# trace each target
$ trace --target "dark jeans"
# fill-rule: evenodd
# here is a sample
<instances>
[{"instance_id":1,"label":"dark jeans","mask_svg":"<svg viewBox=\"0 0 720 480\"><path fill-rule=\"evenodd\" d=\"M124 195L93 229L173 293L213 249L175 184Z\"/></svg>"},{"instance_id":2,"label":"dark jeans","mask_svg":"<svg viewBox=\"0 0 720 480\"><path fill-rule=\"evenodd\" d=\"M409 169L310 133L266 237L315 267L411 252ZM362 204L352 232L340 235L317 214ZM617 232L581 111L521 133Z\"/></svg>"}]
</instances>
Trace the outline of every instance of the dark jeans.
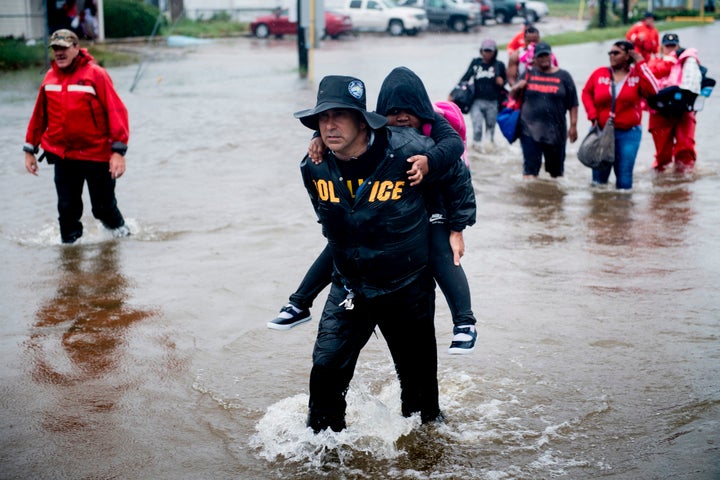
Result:
<instances>
[{"instance_id":1,"label":"dark jeans","mask_svg":"<svg viewBox=\"0 0 720 480\"><path fill-rule=\"evenodd\" d=\"M125 223L122 215L118 208L114 191L116 182L110 175L108 162L100 162L76 160L64 160L56 158L54 179L58 198L58 207L61 238L63 243L71 243L81 237L83 232L83 226L80 221L83 211L82 193L85 181L87 183L94 217L101 221L106 228L113 229L120 227Z\"/></svg>"},{"instance_id":2,"label":"dark jeans","mask_svg":"<svg viewBox=\"0 0 720 480\"><path fill-rule=\"evenodd\" d=\"M438 398L436 341L434 327L434 289L429 274L423 273L420 278L398 291L369 299L356 296L354 310L347 310L339 305L346 297L347 293L342 285L333 282L319 325L313 353L313 365L310 377L310 391L308 425L316 432L329 427L336 432L345 428L346 395L360 352L378 326L389 348L401 386L402 415L408 416L419 411L423 422L434 421L440 414Z\"/></svg>"},{"instance_id":3,"label":"dark jeans","mask_svg":"<svg viewBox=\"0 0 720 480\"><path fill-rule=\"evenodd\" d=\"M443 293L450 309L454 325L474 325L476 321L471 308L471 298L469 286L464 270L461 266L455 266L453 262L453 254L449 242L450 228L445 224L431 223L430 228L430 267L432 274ZM296 291L289 298L290 302L300 309L310 309L316 296L330 283L333 268L333 260L327 245L309 269Z\"/></svg>"},{"instance_id":4,"label":"dark jeans","mask_svg":"<svg viewBox=\"0 0 720 480\"><path fill-rule=\"evenodd\" d=\"M565 141L561 144L553 144L537 142L527 135L520 135L520 139L524 160L523 174L537 176L542 165L543 155L545 160L545 170L553 177L558 177L563 176L564 170L564 163L566 151Z\"/></svg>"}]
</instances>

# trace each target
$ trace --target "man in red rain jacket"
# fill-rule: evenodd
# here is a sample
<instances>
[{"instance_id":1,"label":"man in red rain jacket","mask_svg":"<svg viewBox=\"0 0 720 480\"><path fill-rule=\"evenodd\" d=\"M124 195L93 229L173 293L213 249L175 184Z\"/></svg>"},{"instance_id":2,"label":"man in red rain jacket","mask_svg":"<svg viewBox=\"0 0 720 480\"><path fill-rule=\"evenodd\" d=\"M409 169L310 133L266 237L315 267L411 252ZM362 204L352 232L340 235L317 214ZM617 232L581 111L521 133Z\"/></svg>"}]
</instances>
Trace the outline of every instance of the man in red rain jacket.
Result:
<instances>
[{"instance_id":1,"label":"man in red rain jacket","mask_svg":"<svg viewBox=\"0 0 720 480\"><path fill-rule=\"evenodd\" d=\"M60 234L63 243L72 243L82 236L83 226L80 220L83 212L82 196L83 186L87 182L94 216L117 237L124 237L130 233L118 208L115 193L115 182L125 171L125 156L129 134L129 124L127 110L114 88L108 73L96 63L87 50L79 47L78 37L70 30L61 29L52 34L49 47L53 49L54 60L42 83L26 135L25 152L25 167L30 174L37 175L38 165L35 155L41 146L48 161L55 164L54 177L58 199Z\"/></svg>"}]
</instances>

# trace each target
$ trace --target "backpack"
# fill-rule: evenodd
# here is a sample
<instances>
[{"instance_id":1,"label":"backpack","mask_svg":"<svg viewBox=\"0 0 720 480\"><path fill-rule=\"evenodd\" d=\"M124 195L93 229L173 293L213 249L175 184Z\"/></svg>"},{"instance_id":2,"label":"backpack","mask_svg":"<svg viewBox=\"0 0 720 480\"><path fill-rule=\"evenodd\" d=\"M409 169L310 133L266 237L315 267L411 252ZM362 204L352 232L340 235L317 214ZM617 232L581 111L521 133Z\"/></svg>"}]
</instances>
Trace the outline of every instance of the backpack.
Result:
<instances>
[{"instance_id":1,"label":"backpack","mask_svg":"<svg viewBox=\"0 0 720 480\"><path fill-rule=\"evenodd\" d=\"M699 65L700 71L702 76L701 83L701 91L700 95L706 97L710 96L714 87L716 83L715 79L707 76L708 71L707 67L703 66L704 65Z\"/></svg>"},{"instance_id":2,"label":"backpack","mask_svg":"<svg viewBox=\"0 0 720 480\"><path fill-rule=\"evenodd\" d=\"M439 101L434 103L434 110L442 115L459 135L463 142L466 147L466 134L467 130L463 114L460 108L456 103L447 101ZM423 135L430 136L430 124L425 124L423 127ZM469 163L465 150L460 158L469 168Z\"/></svg>"},{"instance_id":3,"label":"backpack","mask_svg":"<svg viewBox=\"0 0 720 480\"><path fill-rule=\"evenodd\" d=\"M704 99L710 96L714 87L716 82L714 79L707 76L708 70L705 66L699 65L701 76L701 90L699 95L676 86L670 86L661 90L655 95L648 99L648 105L653 109L666 116L672 117L681 115L686 112L695 111L701 111L704 104Z\"/></svg>"},{"instance_id":4,"label":"backpack","mask_svg":"<svg viewBox=\"0 0 720 480\"><path fill-rule=\"evenodd\" d=\"M475 94L474 89L474 81L464 81L457 84L452 90L450 94L451 101L458 106L462 113L468 113L474 101Z\"/></svg>"}]
</instances>

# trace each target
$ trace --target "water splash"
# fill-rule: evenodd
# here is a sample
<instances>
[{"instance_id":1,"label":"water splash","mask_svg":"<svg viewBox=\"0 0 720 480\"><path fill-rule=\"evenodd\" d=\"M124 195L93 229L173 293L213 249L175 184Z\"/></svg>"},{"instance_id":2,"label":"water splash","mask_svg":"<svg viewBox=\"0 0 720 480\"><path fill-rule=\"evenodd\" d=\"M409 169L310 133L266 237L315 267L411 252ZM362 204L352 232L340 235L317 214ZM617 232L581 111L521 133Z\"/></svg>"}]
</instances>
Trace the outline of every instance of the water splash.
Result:
<instances>
[{"instance_id":1,"label":"water splash","mask_svg":"<svg viewBox=\"0 0 720 480\"><path fill-rule=\"evenodd\" d=\"M399 397L399 386L396 381L388 385L376 396L371 394L356 384L352 385L347 397L348 404L347 415L348 428L339 433L328 430L315 434L306 424L308 398L307 394L299 394L279 401L268 408L265 415L256 425L256 433L251 440L251 446L255 447L259 456L269 461L282 459L287 461L304 463L319 468L328 462L337 461L341 463L351 457L367 454L377 459L395 459L404 452L396 446L399 439L409 434L420 425L419 417L404 418L400 414L399 400L393 401Z\"/></svg>"}]
</instances>

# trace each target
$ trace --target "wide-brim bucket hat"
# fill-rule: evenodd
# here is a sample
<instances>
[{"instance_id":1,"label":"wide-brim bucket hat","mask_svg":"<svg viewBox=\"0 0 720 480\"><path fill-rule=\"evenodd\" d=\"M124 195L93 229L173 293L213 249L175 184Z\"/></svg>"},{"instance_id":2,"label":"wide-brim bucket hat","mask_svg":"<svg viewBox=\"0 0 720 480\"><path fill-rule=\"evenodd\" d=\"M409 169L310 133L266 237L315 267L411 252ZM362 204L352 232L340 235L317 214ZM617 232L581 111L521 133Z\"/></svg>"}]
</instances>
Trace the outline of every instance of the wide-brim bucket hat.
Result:
<instances>
[{"instance_id":1,"label":"wide-brim bucket hat","mask_svg":"<svg viewBox=\"0 0 720 480\"><path fill-rule=\"evenodd\" d=\"M373 112L368 112L366 106L366 94L364 82L356 78L347 76L326 76L321 80L318 91L316 104L315 108L295 112L294 117L299 119L305 126L313 130L319 130L319 114L331 109L351 109L361 112L370 129L377 129L386 125L387 121L385 117Z\"/></svg>"}]
</instances>

